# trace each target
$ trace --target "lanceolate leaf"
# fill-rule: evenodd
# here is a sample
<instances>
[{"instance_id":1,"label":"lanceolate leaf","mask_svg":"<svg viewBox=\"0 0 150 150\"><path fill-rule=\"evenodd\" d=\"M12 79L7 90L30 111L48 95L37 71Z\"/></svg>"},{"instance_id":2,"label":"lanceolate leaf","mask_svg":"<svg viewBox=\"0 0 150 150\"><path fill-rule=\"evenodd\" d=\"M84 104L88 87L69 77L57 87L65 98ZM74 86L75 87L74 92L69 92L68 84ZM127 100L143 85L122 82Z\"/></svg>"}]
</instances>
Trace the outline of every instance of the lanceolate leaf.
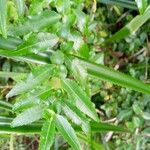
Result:
<instances>
[{"instance_id":1,"label":"lanceolate leaf","mask_svg":"<svg viewBox=\"0 0 150 150\"><path fill-rule=\"evenodd\" d=\"M43 51L49 48L51 48L56 45L58 41L58 37L56 35L48 33L46 33L42 32L44 33L38 33L37 35L33 35L26 41L21 45L20 44L17 48L17 50L11 51L10 55L14 56L18 56L25 55L29 53L34 53L36 54L43 50Z\"/></svg>"},{"instance_id":2,"label":"lanceolate leaf","mask_svg":"<svg viewBox=\"0 0 150 150\"><path fill-rule=\"evenodd\" d=\"M13 105L3 100L0 100L0 108L5 109L9 111L13 111L12 110Z\"/></svg>"},{"instance_id":3,"label":"lanceolate leaf","mask_svg":"<svg viewBox=\"0 0 150 150\"><path fill-rule=\"evenodd\" d=\"M7 0L0 0L0 26L1 32L4 38L5 37L6 39L7 35L7 25L6 27L7 21Z\"/></svg>"},{"instance_id":4,"label":"lanceolate leaf","mask_svg":"<svg viewBox=\"0 0 150 150\"><path fill-rule=\"evenodd\" d=\"M50 150L50 146L51 147L54 140L55 130L55 120L56 119L52 118L50 120L45 122L42 128L41 135L40 139L39 150Z\"/></svg>"},{"instance_id":5,"label":"lanceolate leaf","mask_svg":"<svg viewBox=\"0 0 150 150\"><path fill-rule=\"evenodd\" d=\"M76 107L71 103L67 101L65 101L63 107L63 109L67 117L69 117L69 119L70 119L76 124L81 126L83 131L86 133L89 133L90 129L89 122L88 120L82 112Z\"/></svg>"},{"instance_id":6,"label":"lanceolate leaf","mask_svg":"<svg viewBox=\"0 0 150 150\"><path fill-rule=\"evenodd\" d=\"M99 64L100 65L81 59L80 60L87 69L88 74L106 81L108 81L121 86L132 89L136 91L138 91L146 94L150 94L150 85L146 84L141 81L127 75L120 72Z\"/></svg>"},{"instance_id":7,"label":"lanceolate leaf","mask_svg":"<svg viewBox=\"0 0 150 150\"><path fill-rule=\"evenodd\" d=\"M32 63L41 64L46 64L50 63L49 57L45 54L40 54L42 53L38 54L29 54L25 56L14 56L14 55L10 50L6 50L0 49L0 56L5 57L6 57L19 61L27 62L28 64L28 62Z\"/></svg>"},{"instance_id":8,"label":"lanceolate leaf","mask_svg":"<svg viewBox=\"0 0 150 150\"><path fill-rule=\"evenodd\" d=\"M138 8L140 12L140 14L143 14L146 9L148 0L135 0L137 4Z\"/></svg>"},{"instance_id":9,"label":"lanceolate leaf","mask_svg":"<svg viewBox=\"0 0 150 150\"><path fill-rule=\"evenodd\" d=\"M35 94L33 93L32 93L28 96L24 98L23 98L19 101L18 101L14 104L13 109L15 111L21 111L26 109L40 104L40 103L41 98L40 100L41 96L42 98L43 101L44 99L42 96L43 94L45 98L45 94L47 98L50 94L50 89L46 88L48 89L45 89L35 90Z\"/></svg>"},{"instance_id":10,"label":"lanceolate leaf","mask_svg":"<svg viewBox=\"0 0 150 150\"><path fill-rule=\"evenodd\" d=\"M81 65L79 60L78 59L74 59L72 62L71 70L72 70L73 75L75 78L80 84L84 89L88 95L90 95L89 92L90 94L89 90L88 75L86 69Z\"/></svg>"},{"instance_id":11,"label":"lanceolate leaf","mask_svg":"<svg viewBox=\"0 0 150 150\"><path fill-rule=\"evenodd\" d=\"M134 1L135 0L131 1L133 0L97 0L98 2L106 4L116 5L127 8L131 9L135 9L136 10L137 9L136 4Z\"/></svg>"},{"instance_id":12,"label":"lanceolate leaf","mask_svg":"<svg viewBox=\"0 0 150 150\"><path fill-rule=\"evenodd\" d=\"M83 122L88 120L87 119L84 115L85 114L81 114L83 113L79 110L78 109L78 108L73 105L71 105L73 104L67 101L65 101L64 104L63 109L66 114L69 118L73 120L73 122L79 125L82 124L82 120Z\"/></svg>"},{"instance_id":13,"label":"lanceolate leaf","mask_svg":"<svg viewBox=\"0 0 150 150\"><path fill-rule=\"evenodd\" d=\"M71 97L72 98L73 98L76 104L76 105L78 108L79 109L84 113L96 121L100 121L99 120L97 116L96 111L93 105L93 104L90 99L78 84L74 81L69 79L65 79L63 80L62 81L62 86L67 92Z\"/></svg>"},{"instance_id":14,"label":"lanceolate leaf","mask_svg":"<svg viewBox=\"0 0 150 150\"><path fill-rule=\"evenodd\" d=\"M9 34L15 35L19 36L27 34L31 32L37 32L41 30L46 27L48 27L56 23L60 18L60 17L56 12L52 11L45 11L40 14L36 16L30 17L32 19L28 19L25 23L24 21L24 24L14 27L10 29Z\"/></svg>"},{"instance_id":15,"label":"lanceolate leaf","mask_svg":"<svg viewBox=\"0 0 150 150\"><path fill-rule=\"evenodd\" d=\"M15 2L17 10L19 16L22 16L24 13L25 7L24 0L15 0Z\"/></svg>"},{"instance_id":16,"label":"lanceolate leaf","mask_svg":"<svg viewBox=\"0 0 150 150\"><path fill-rule=\"evenodd\" d=\"M37 105L41 102L40 101L38 98L30 97L26 99L23 99L20 101L14 104L13 109L15 111L21 111L29 108Z\"/></svg>"},{"instance_id":17,"label":"lanceolate leaf","mask_svg":"<svg viewBox=\"0 0 150 150\"><path fill-rule=\"evenodd\" d=\"M44 81L46 80L44 79L49 79L49 78L53 73L53 69L56 68L52 65L47 65L43 66L37 69L37 71L35 71L35 75L31 73L31 75L30 73L26 81L19 82L19 83L15 85L17 86L13 86L15 87L6 95L7 98L23 93L33 89L36 86L40 84Z\"/></svg>"},{"instance_id":18,"label":"lanceolate leaf","mask_svg":"<svg viewBox=\"0 0 150 150\"><path fill-rule=\"evenodd\" d=\"M29 134L37 133L39 134L41 130L41 128L43 124L42 120L41 122L40 122L29 124L31 125L17 127L13 128L10 126L12 121L13 121L13 118L5 117L0 116L0 132L11 133L31 133ZM107 131L106 132L110 131L121 132L129 132L129 131L121 127L107 124L105 123L100 123L92 122L90 123L91 129L94 132L103 132ZM73 125L72 125L75 131L81 131L81 128L79 126Z\"/></svg>"},{"instance_id":19,"label":"lanceolate leaf","mask_svg":"<svg viewBox=\"0 0 150 150\"><path fill-rule=\"evenodd\" d=\"M128 24L116 33L109 39L108 38L107 42L111 42L122 39L130 35L138 30L150 17L150 5L143 14L144 15L139 15L137 16Z\"/></svg>"},{"instance_id":20,"label":"lanceolate leaf","mask_svg":"<svg viewBox=\"0 0 150 150\"><path fill-rule=\"evenodd\" d=\"M11 50L16 49L18 45L22 43L22 40L18 38L11 37L7 37L7 39L6 39L2 37L0 37L0 49L4 49Z\"/></svg>"},{"instance_id":21,"label":"lanceolate leaf","mask_svg":"<svg viewBox=\"0 0 150 150\"><path fill-rule=\"evenodd\" d=\"M21 113L14 119L12 123L12 127L15 127L29 124L42 118L42 115L43 111L41 107L40 106L36 106L31 108L29 109L28 109Z\"/></svg>"},{"instance_id":22,"label":"lanceolate leaf","mask_svg":"<svg viewBox=\"0 0 150 150\"><path fill-rule=\"evenodd\" d=\"M70 124L63 116L57 115L56 118L56 126L58 130L67 141L72 147L74 150L81 150L81 147L77 137L74 130L71 126Z\"/></svg>"}]
</instances>

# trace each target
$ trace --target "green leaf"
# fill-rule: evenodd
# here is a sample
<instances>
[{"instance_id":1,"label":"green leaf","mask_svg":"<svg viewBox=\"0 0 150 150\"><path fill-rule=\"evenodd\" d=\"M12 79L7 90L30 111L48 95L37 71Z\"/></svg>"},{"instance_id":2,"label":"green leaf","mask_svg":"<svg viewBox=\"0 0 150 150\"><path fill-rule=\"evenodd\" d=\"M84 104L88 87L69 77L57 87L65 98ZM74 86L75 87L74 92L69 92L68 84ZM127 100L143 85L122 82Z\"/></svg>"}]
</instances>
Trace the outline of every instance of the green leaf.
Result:
<instances>
[{"instance_id":1,"label":"green leaf","mask_svg":"<svg viewBox=\"0 0 150 150\"><path fill-rule=\"evenodd\" d=\"M18 133L22 134L20 133L28 134L26 133L33 134L39 134L41 130L41 128L43 124L43 122L42 121L35 123L33 123L29 125L17 127L13 128L10 126L13 119L14 118L0 116L0 132L9 133ZM110 125L105 123L100 123L92 122L90 123L91 129L94 132L106 132L110 131L121 132L129 132L128 130L123 128L119 126ZM73 127L77 132L82 130L81 129L79 126L73 125Z\"/></svg>"},{"instance_id":2,"label":"green leaf","mask_svg":"<svg viewBox=\"0 0 150 150\"><path fill-rule=\"evenodd\" d=\"M143 14L145 11L147 7L147 1L149 0L135 0L137 4L138 8L140 12L140 14Z\"/></svg>"},{"instance_id":3,"label":"green leaf","mask_svg":"<svg viewBox=\"0 0 150 150\"><path fill-rule=\"evenodd\" d=\"M49 78L53 73L53 69L56 68L52 65L45 65L41 67L39 67L39 68L35 70L35 75L34 73L30 73L26 81L19 82L19 83L15 85L17 86L14 86L12 90L6 95L7 98L23 93L27 92L27 91L31 90L38 85L39 85L44 81L46 80L44 79L49 79Z\"/></svg>"},{"instance_id":4,"label":"green leaf","mask_svg":"<svg viewBox=\"0 0 150 150\"><path fill-rule=\"evenodd\" d=\"M65 80L62 80L62 88L64 88L64 89L71 97L75 101L76 107L82 111L84 113L96 121L99 121L99 119L98 119L94 105L91 101L89 97L87 95L82 89L75 81L67 79L63 79Z\"/></svg>"},{"instance_id":5,"label":"green leaf","mask_svg":"<svg viewBox=\"0 0 150 150\"><path fill-rule=\"evenodd\" d=\"M26 99L22 99L21 101L15 103L13 107L13 111L21 111L29 108L37 105L40 104L40 100L38 98L34 99L34 97L30 97Z\"/></svg>"},{"instance_id":6,"label":"green leaf","mask_svg":"<svg viewBox=\"0 0 150 150\"><path fill-rule=\"evenodd\" d=\"M117 126L105 123L99 122L101 123L94 122L90 122L91 130L95 132L105 132L109 131L122 132L130 132L128 130L119 126Z\"/></svg>"},{"instance_id":7,"label":"green leaf","mask_svg":"<svg viewBox=\"0 0 150 150\"><path fill-rule=\"evenodd\" d=\"M125 110L121 110L118 115L117 118L120 122L121 121L128 118L132 115L132 110L127 110L129 109Z\"/></svg>"},{"instance_id":8,"label":"green leaf","mask_svg":"<svg viewBox=\"0 0 150 150\"><path fill-rule=\"evenodd\" d=\"M143 14L144 15L139 15L134 18L133 19L132 21L116 33L114 35L113 34L111 38L110 38L105 42L113 42L117 40L121 40L121 39L125 38L134 33L150 18L150 5Z\"/></svg>"},{"instance_id":9,"label":"green leaf","mask_svg":"<svg viewBox=\"0 0 150 150\"><path fill-rule=\"evenodd\" d=\"M50 58L51 62L55 64L62 65L64 62L64 55L61 51L57 51L55 52L54 52Z\"/></svg>"},{"instance_id":10,"label":"green leaf","mask_svg":"<svg viewBox=\"0 0 150 150\"><path fill-rule=\"evenodd\" d=\"M15 2L17 10L19 16L23 16L25 8L25 5L24 0L15 0Z\"/></svg>"},{"instance_id":11,"label":"green leaf","mask_svg":"<svg viewBox=\"0 0 150 150\"><path fill-rule=\"evenodd\" d=\"M77 25L77 26L81 32L84 32L85 26L87 22L87 15L82 11L80 7L74 11L75 15L76 15ZM82 53L83 53L83 52L82 51ZM87 55L87 54L86 53L86 55Z\"/></svg>"},{"instance_id":12,"label":"green leaf","mask_svg":"<svg viewBox=\"0 0 150 150\"><path fill-rule=\"evenodd\" d=\"M21 79L25 78L27 74L25 73L12 72L8 72L0 71L0 77L4 78L5 77L10 78L16 81Z\"/></svg>"},{"instance_id":13,"label":"green leaf","mask_svg":"<svg viewBox=\"0 0 150 150\"><path fill-rule=\"evenodd\" d=\"M36 123L29 125L17 127L13 127L12 128L11 123L13 119L13 118L6 117L0 116L0 133L11 134L13 133L18 134L40 134L41 128L41 124L37 123Z\"/></svg>"},{"instance_id":14,"label":"green leaf","mask_svg":"<svg viewBox=\"0 0 150 150\"><path fill-rule=\"evenodd\" d=\"M14 27L13 27L9 30L9 34L12 35L20 36L23 35L27 34L31 32L36 32L40 31L46 27L49 27L56 23L60 18L60 17L56 12L52 11L45 11L39 14L40 15L30 17L30 19L29 19L21 25ZM39 22L40 19L40 24Z\"/></svg>"},{"instance_id":15,"label":"green leaf","mask_svg":"<svg viewBox=\"0 0 150 150\"><path fill-rule=\"evenodd\" d=\"M52 145L54 140L55 130L55 122L54 118L49 119L51 120L45 122L42 128L40 139L39 150L50 150L50 148Z\"/></svg>"},{"instance_id":16,"label":"green leaf","mask_svg":"<svg viewBox=\"0 0 150 150\"><path fill-rule=\"evenodd\" d=\"M88 95L90 95L90 91L89 87L88 76L86 68L84 68L84 67L80 62L78 59L74 59L71 63L71 70L74 77L79 83L81 85Z\"/></svg>"},{"instance_id":17,"label":"green leaf","mask_svg":"<svg viewBox=\"0 0 150 150\"><path fill-rule=\"evenodd\" d=\"M139 104L135 102L132 107L134 112L135 112L136 115L142 115L143 113L143 112Z\"/></svg>"},{"instance_id":18,"label":"green leaf","mask_svg":"<svg viewBox=\"0 0 150 150\"><path fill-rule=\"evenodd\" d=\"M89 49L88 45L84 43L83 46L82 44L79 50L79 56L84 58L87 59L89 58Z\"/></svg>"},{"instance_id":19,"label":"green leaf","mask_svg":"<svg viewBox=\"0 0 150 150\"><path fill-rule=\"evenodd\" d=\"M29 93L31 94L26 97L21 98L21 100L16 102L13 107L13 111L21 111L26 109L40 104L40 100L42 99L42 100L46 99L43 97L49 97L50 93L50 90L47 86L47 89L43 88L45 89L34 90L36 91Z\"/></svg>"},{"instance_id":20,"label":"green leaf","mask_svg":"<svg viewBox=\"0 0 150 150\"><path fill-rule=\"evenodd\" d=\"M58 130L67 141L72 147L73 149L77 150L81 150L81 147L77 137L74 130L71 126L69 122L62 116L58 115L56 115L56 126Z\"/></svg>"},{"instance_id":21,"label":"green leaf","mask_svg":"<svg viewBox=\"0 0 150 150\"><path fill-rule=\"evenodd\" d=\"M46 33L42 32L44 33L39 33L36 35L31 35L27 41L26 41L22 44L17 47L17 50L13 51L10 53L12 56L16 56L25 55L29 53L34 53L36 54L40 52L41 51L45 51L46 49L54 47L57 43L59 39L58 38L55 34L48 33L44 32Z\"/></svg>"},{"instance_id":22,"label":"green leaf","mask_svg":"<svg viewBox=\"0 0 150 150\"><path fill-rule=\"evenodd\" d=\"M47 54L41 52L41 50L46 50L43 48L51 48L56 44L58 39L56 35L48 33L39 33L38 36L32 36L25 42L17 48L17 46L23 42L21 39L16 38L12 37L8 37L7 39L0 37L0 48L4 48L2 49L0 49L0 56L7 57L20 61L30 62L40 64L46 64L50 62L49 57ZM37 53L35 54L31 54L31 52ZM30 44L30 46L27 45ZM40 49L40 53L39 51ZM3 50L4 49L6 50ZM21 56L22 55L24 56Z\"/></svg>"},{"instance_id":23,"label":"green leaf","mask_svg":"<svg viewBox=\"0 0 150 150\"><path fill-rule=\"evenodd\" d=\"M135 116L132 118L132 121L134 125L135 128L140 128L138 127L142 126L142 122L141 124L142 120L141 119Z\"/></svg>"},{"instance_id":24,"label":"green leaf","mask_svg":"<svg viewBox=\"0 0 150 150\"><path fill-rule=\"evenodd\" d=\"M7 39L6 39L2 37L0 37L0 49L12 50L17 48L18 45L22 43L22 40L18 38L11 37L7 37Z\"/></svg>"},{"instance_id":25,"label":"green leaf","mask_svg":"<svg viewBox=\"0 0 150 150\"><path fill-rule=\"evenodd\" d=\"M45 1L46 0L40 1L42 0L32 0L32 2L29 8L29 13L32 15L38 14L38 13L43 11L43 4L47 3ZM50 2L47 1L48 4Z\"/></svg>"},{"instance_id":26,"label":"green leaf","mask_svg":"<svg viewBox=\"0 0 150 150\"><path fill-rule=\"evenodd\" d=\"M0 27L2 34L4 38L7 38L7 0L0 0Z\"/></svg>"},{"instance_id":27,"label":"green leaf","mask_svg":"<svg viewBox=\"0 0 150 150\"><path fill-rule=\"evenodd\" d=\"M55 2L56 8L59 13L66 13L70 11L70 0L56 0Z\"/></svg>"},{"instance_id":28,"label":"green leaf","mask_svg":"<svg viewBox=\"0 0 150 150\"><path fill-rule=\"evenodd\" d=\"M143 112L143 113L142 117L146 120L150 120L150 113L146 112Z\"/></svg>"},{"instance_id":29,"label":"green leaf","mask_svg":"<svg viewBox=\"0 0 150 150\"><path fill-rule=\"evenodd\" d=\"M0 108L10 111L12 111L12 109L13 105L3 100L0 100Z\"/></svg>"},{"instance_id":30,"label":"green leaf","mask_svg":"<svg viewBox=\"0 0 150 150\"><path fill-rule=\"evenodd\" d=\"M12 122L12 127L15 127L24 125L31 124L33 122L38 120L42 118L42 115L43 111L41 107L40 106L36 106L31 108L30 108L26 110L18 115L17 116Z\"/></svg>"},{"instance_id":31,"label":"green leaf","mask_svg":"<svg viewBox=\"0 0 150 150\"><path fill-rule=\"evenodd\" d=\"M70 102L67 101L67 99L64 103L64 104L63 108L62 108L67 116L72 120L73 120L73 122L79 125L83 123L81 122L87 121L86 117L85 117L83 113L82 115L82 112Z\"/></svg>"},{"instance_id":32,"label":"green leaf","mask_svg":"<svg viewBox=\"0 0 150 150\"><path fill-rule=\"evenodd\" d=\"M129 88L134 90L137 91L147 94L150 94L150 85L143 83L143 82L132 77L115 70L112 69L100 64L96 64L80 58L79 59L86 68L89 75L91 75L91 76L99 78L105 81L108 81L115 84L119 85L123 87Z\"/></svg>"},{"instance_id":33,"label":"green leaf","mask_svg":"<svg viewBox=\"0 0 150 150\"><path fill-rule=\"evenodd\" d=\"M92 143L92 148L93 146L94 150L105 150L104 146L103 145L96 142L92 140L93 141L89 141L89 139L84 135L78 133L77 135L82 141L88 145L90 143Z\"/></svg>"},{"instance_id":34,"label":"green leaf","mask_svg":"<svg viewBox=\"0 0 150 150\"><path fill-rule=\"evenodd\" d=\"M65 101L64 104L63 108L62 108L67 117L72 120L75 124L80 125L81 125L82 129L85 133L88 133L90 129L88 127L89 123L88 120L82 112L76 107L71 103L67 101Z\"/></svg>"},{"instance_id":35,"label":"green leaf","mask_svg":"<svg viewBox=\"0 0 150 150\"><path fill-rule=\"evenodd\" d=\"M0 56L5 57L6 57L19 61L21 61L29 63L44 64L48 64L50 63L49 56L48 58L47 54L43 53L45 54L42 53L38 54L29 54L25 56L14 56L14 53L12 56L12 52L10 50L6 50L0 49Z\"/></svg>"},{"instance_id":36,"label":"green leaf","mask_svg":"<svg viewBox=\"0 0 150 150\"><path fill-rule=\"evenodd\" d=\"M136 10L137 9L136 4L134 1L128 0L97 0L98 2L103 3L108 5L112 4L110 5L116 5L127 8Z\"/></svg>"}]
</instances>

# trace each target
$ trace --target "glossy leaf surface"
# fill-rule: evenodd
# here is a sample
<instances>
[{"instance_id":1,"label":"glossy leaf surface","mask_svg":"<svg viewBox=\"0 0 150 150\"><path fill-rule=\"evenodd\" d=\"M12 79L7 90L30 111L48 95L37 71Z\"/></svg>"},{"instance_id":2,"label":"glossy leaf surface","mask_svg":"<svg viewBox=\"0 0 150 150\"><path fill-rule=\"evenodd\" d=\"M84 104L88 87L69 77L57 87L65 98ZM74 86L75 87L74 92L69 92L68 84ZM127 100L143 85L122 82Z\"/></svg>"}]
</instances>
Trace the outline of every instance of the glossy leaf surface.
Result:
<instances>
[{"instance_id":1,"label":"glossy leaf surface","mask_svg":"<svg viewBox=\"0 0 150 150\"><path fill-rule=\"evenodd\" d=\"M12 97L12 96L20 94L28 91L32 89L36 86L42 83L45 79L46 78L47 78L47 80L53 71L54 67L53 65L49 65L47 66L41 67L34 72L38 72L34 75L32 74L31 73L28 77L26 81L19 82L18 85L17 83L15 87L14 85L14 88L7 94L7 98Z\"/></svg>"},{"instance_id":2,"label":"glossy leaf surface","mask_svg":"<svg viewBox=\"0 0 150 150\"><path fill-rule=\"evenodd\" d=\"M150 85L148 84L143 83L143 82L132 77L115 70L114 70L103 65L97 64L84 60L82 60L80 59L83 64L86 68L88 73L93 76L99 78L103 80L108 81L115 84L128 88L132 89L136 91L142 92L146 94L150 94Z\"/></svg>"},{"instance_id":3,"label":"glossy leaf surface","mask_svg":"<svg viewBox=\"0 0 150 150\"><path fill-rule=\"evenodd\" d=\"M75 101L76 105L78 108L79 109L84 113L96 121L100 121L99 120L97 116L96 111L90 99L85 92L81 89L76 82L68 79L64 80L62 80L62 85L63 87L68 93Z\"/></svg>"},{"instance_id":4,"label":"glossy leaf surface","mask_svg":"<svg viewBox=\"0 0 150 150\"><path fill-rule=\"evenodd\" d=\"M42 118L42 113L43 111L41 107L40 106L37 106L30 108L24 111L18 115L17 116L13 121L12 123L12 127L22 126L24 125L31 124L33 122L38 120Z\"/></svg>"},{"instance_id":5,"label":"glossy leaf surface","mask_svg":"<svg viewBox=\"0 0 150 150\"><path fill-rule=\"evenodd\" d=\"M52 117L50 120L45 122L43 125L41 133L39 148L39 150L50 150L51 147L54 140L55 130L55 121Z\"/></svg>"},{"instance_id":6,"label":"glossy leaf surface","mask_svg":"<svg viewBox=\"0 0 150 150\"><path fill-rule=\"evenodd\" d=\"M58 130L67 141L72 147L73 149L77 150L81 150L81 147L77 137L74 130L71 126L70 124L63 116L57 115L56 118L56 126Z\"/></svg>"}]
</instances>

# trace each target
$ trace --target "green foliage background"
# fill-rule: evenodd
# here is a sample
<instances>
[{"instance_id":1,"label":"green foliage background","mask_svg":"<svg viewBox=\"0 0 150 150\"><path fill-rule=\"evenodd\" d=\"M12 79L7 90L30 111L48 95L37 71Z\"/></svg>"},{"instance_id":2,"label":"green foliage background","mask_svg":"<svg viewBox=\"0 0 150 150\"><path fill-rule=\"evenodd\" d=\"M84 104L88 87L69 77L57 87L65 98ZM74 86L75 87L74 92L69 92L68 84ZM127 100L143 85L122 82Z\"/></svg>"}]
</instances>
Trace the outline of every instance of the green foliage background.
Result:
<instances>
[{"instance_id":1,"label":"green foliage background","mask_svg":"<svg viewBox=\"0 0 150 150\"><path fill-rule=\"evenodd\" d=\"M150 148L150 109L149 61L149 55L150 45L149 41L150 25L150 4L148 0L133 1L125 0L109 0L105 1L87 0L0 0L0 78L0 134L0 148L13 150L30 149L48 150L69 149L82 150L80 149L110 150L114 149L119 150L146 150ZM20 134L24 135L18 136Z\"/></svg>"}]
</instances>

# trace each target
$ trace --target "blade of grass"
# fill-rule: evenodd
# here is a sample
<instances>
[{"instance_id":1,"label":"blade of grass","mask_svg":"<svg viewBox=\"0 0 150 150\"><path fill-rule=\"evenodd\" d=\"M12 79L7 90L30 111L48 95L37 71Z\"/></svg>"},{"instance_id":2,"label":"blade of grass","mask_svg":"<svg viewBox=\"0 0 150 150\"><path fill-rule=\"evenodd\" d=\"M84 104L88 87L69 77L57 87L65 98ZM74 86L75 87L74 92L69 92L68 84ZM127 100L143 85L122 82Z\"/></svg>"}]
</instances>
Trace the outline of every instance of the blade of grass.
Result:
<instances>
[{"instance_id":1,"label":"blade of grass","mask_svg":"<svg viewBox=\"0 0 150 150\"><path fill-rule=\"evenodd\" d=\"M84 67L86 67L88 74L94 77L100 78L101 80L108 81L114 84L124 87L132 89L136 91L138 91L146 94L150 94L150 85L146 84L139 80L130 76L115 70L107 67L103 65L99 64L93 63L84 59L77 57L75 58L78 58ZM66 59L71 59L70 55L69 58L67 55Z\"/></svg>"},{"instance_id":2,"label":"blade of grass","mask_svg":"<svg viewBox=\"0 0 150 150\"><path fill-rule=\"evenodd\" d=\"M137 4L137 6L139 10L140 14L143 14L147 7L147 3L148 5L147 0L135 0Z\"/></svg>"},{"instance_id":3,"label":"blade of grass","mask_svg":"<svg viewBox=\"0 0 150 150\"><path fill-rule=\"evenodd\" d=\"M30 125L26 126L24 126L13 128L7 123L2 123L4 124L0 123L0 134L5 134L3 133L9 134L13 133L18 134L40 134L41 129L41 125L35 124Z\"/></svg>"},{"instance_id":4,"label":"blade of grass","mask_svg":"<svg viewBox=\"0 0 150 150\"><path fill-rule=\"evenodd\" d=\"M3 109L10 111L12 111L12 109L13 105L3 100L0 100L0 108Z\"/></svg>"},{"instance_id":5,"label":"blade of grass","mask_svg":"<svg viewBox=\"0 0 150 150\"><path fill-rule=\"evenodd\" d=\"M0 56L10 58L18 61L29 62L39 64L46 64L50 63L50 59L49 58L46 54L42 55L38 54L40 55L32 54L24 56L13 56L10 50L6 50L0 49Z\"/></svg>"},{"instance_id":6,"label":"blade of grass","mask_svg":"<svg viewBox=\"0 0 150 150\"><path fill-rule=\"evenodd\" d=\"M27 134L40 134L43 122L43 121L38 122L30 124L30 125L23 126L17 127L11 127L11 123L14 118L0 116L0 133L10 133ZM111 125L104 123L100 123L92 122L90 123L91 125L91 130L94 132L103 132L107 131L124 132L129 132L128 130L118 126ZM75 130L78 131L82 131L81 127L80 126L72 125Z\"/></svg>"},{"instance_id":7,"label":"blade of grass","mask_svg":"<svg viewBox=\"0 0 150 150\"><path fill-rule=\"evenodd\" d=\"M17 10L19 16L22 16L24 13L25 7L24 0L15 0L15 2Z\"/></svg>"},{"instance_id":8,"label":"blade of grass","mask_svg":"<svg viewBox=\"0 0 150 150\"><path fill-rule=\"evenodd\" d=\"M96 122L92 122L90 123L92 131L97 132L105 132L109 131L122 132L130 132L128 130L119 126L117 126L105 123L100 123L102 122L98 123Z\"/></svg>"},{"instance_id":9,"label":"blade of grass","mask_svg":"<svg viewBox=\"0 0 150 150\"><path fill-rule=\"evenodd\" d=\"M31 63L40 64L49 64L50 62L49 56L48 58L46 55L42 55L30 54L31 55L23 56L13 57L11 58L15 60L22 61Z\"/></svg>"},{"instance_id":10,"label":"blade of grass","mask_svg":"<svg viewBox=\"0 0 150 150\"><path fill-rule=\"evenodd\" d=\"M4 38L7 38L7 28L6 30L7 26L6 28L7 20L7 0L0 0L0 27L2 34Z\"/></svg>"},{"instance_id":11,"label":"blade of grass","mask_svg":"<svg viewBox=\"0 0 150 150\"><path fill-rule=\"evenodd\" d=\"M107 81L108 81L121 86L132 89L136 91L142 92L146 94L150 94L150 85L146 84L142 82L141 81L129 76L118 71L116 71L112 69L108 68L105 66L94 64L89 63L85 63L86 66L89 74L104 80Z\"/></svg>"},{"instance_id":12,"label":"blade of grass","mask_svg":"<svg viewBox=\"0 0 150 150\"><path fill-rule=\"evenodd\" d=\"M131 9L136 10L137 10L137 7L135 2L134 1L124 0L96 0L100 3L106 4L109 5L107 4L112 5L117 5L122 7Z\"/></svg>"},{"instance_id":13,"label":"blade of grass","mask_svg":"<svg viewBox=\"0 0 150 150\"><path fill-rule=\"evenodd\" d=\"M144 15L139 15L137 16L128 24L116 33L113 35L112 36L112 37L107 40L106 43L111 42L113 42L117 40L120 40L127 37L128 36L134 33L150 18L150 5L143 14Z\"/></svg>"}]
</instances>

